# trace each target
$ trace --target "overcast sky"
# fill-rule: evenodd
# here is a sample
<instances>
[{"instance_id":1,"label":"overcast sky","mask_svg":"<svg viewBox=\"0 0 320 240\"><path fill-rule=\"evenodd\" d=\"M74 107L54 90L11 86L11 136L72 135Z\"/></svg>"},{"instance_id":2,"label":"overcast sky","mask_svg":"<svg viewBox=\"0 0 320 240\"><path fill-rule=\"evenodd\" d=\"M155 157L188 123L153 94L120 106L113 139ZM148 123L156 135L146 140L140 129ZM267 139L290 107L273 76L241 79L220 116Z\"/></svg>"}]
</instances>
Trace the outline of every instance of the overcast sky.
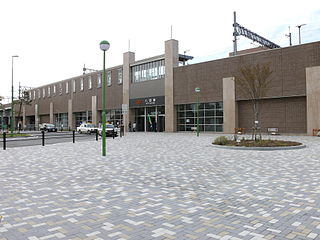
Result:
<instances>
[{"instance_id":1,"label":"overcast sky","mask_svg":"<svg viewBox=\"0 0 320 240\"><path fill-rule=\"evenodd\" d=\"M284 35L288 33L288 26L291 26L292 40L294 45L298 44L298 24L308 24L301 28L302 43L320 41L320 6L318 0L292 1L252 1L244 0L240 1L188 0L163 0L159 1L147 0L86 0L12 0L0 2L0 20L1 24L0 51L1 81L0 96L11 97L11 55L20 55L14 61L14 84L16 96L19 82L22 86L35 87L81 75L84 63L89 68L102 70L102 52L99 48L100 40L108 40L111 46L106 55L106 67L122 64L123 53L128 51L128 42L130 38L130 50L136 53L136 60L158 55L164 53L164 41L170 39L170 25L173 29L173 38L179 40L179 53L189 49L188 54L194 56L194 62L209 60L225 57L233 50L232 39L233 10L237 12L237 22L243 26L284 47L289 46L289 39ZM238 50L255 47L250 40L240 36Z\"/></svg>"}]
</instances>

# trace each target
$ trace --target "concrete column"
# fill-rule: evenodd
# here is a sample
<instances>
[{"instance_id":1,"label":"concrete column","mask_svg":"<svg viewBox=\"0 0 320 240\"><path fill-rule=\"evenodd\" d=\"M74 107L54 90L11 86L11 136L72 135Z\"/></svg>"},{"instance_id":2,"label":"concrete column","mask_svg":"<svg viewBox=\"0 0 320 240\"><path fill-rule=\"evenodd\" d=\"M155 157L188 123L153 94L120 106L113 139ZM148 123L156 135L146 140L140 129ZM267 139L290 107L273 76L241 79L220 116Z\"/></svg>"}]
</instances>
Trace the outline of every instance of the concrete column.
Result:
<instances>
[{"instance_id":1,"label":"concrete column","mask_svg":"<svg viewBox=\"0 0 320 240\"><path fill-rule=\"evenodd\" d=\"M135 60L135 53L131 52L127 52L123 54L123 104L127 104L129 108L130 91L130 64L134 62ZM128 113L123 116L123 121L125 132L127 132L129 131L128 127L130 119L130 111L128 111Z\"/></svg>"},{"instance_id":2,"label":"concrete column","mask_svg":"<svg viewBox=\"0 0 320 240\"><path fill-rule=\"evenodd\" d=\"M72 129L73 127L73 119L72 104L72 99L68 99L68 127Z\"/></svg>"},{"instance_id":3,"label":"concrete column","mask_svg":"<svg viewBox=\"0 0 320 240\"><path fill-rule=\"evenodd\" d=\"M39 128L39 119L40 121L39 117L38 104L35 104L35 129L38 130Z\"/></svg>"},{"instance_id":4,"label":"concrete column","mask_svg":"<svg viewBox=\"0 0 320 240\"><path fill-rule=\"evenodd\" d=\"M236 126L236 112L235 91L235 84L234 77L229 77L227 78L223 78L223 125L224 133L234 133L234 129Z\"/></svg>"},{"instance_id":5,"label":"concrete column","mask_svg":"<svg viewBox=\"0 0 320 240\"><path fill-rule=\"evenodd\" d=\"M313 134L313 129L320 129L320 66L315 66L317 67L312 67L306 68L306 84L307 106L307 132L308 136Z\"/></svg>"},{"instance_id":6,"label":"concrete column","mask_svg":"<svg viewBox=\"0 0 320 240\"><path fill-rule=\"evenodd\" d=\"M176 131L176 112L174 106L174 92L173 75L174 67L177 67L178 65L179 56L178 51L178 41L173 39L172 39L165 42L165 131L167 132L171 132Z\"/></svg>"},{"instance_id":7,"label":"concrete column","mask_svg":"<svg viewBox=\"0 0 320 240\"><path fill-rule=\"evenodd\" d=\"M91 105L92 117L92 124L96 125L96 126L98 125L97 112L97 96L92 96L92 105L91 103L92 107Z\"/></svg>"},{"instance_id":8,"label":"concrete column","mask_svg":"<svg viewBox=\"0 0 320 240\"><path fill-rule=\"evenodd\" d=\"M49 120L52 125L54 122L53 106L53 102L50 102L50 119Z\"/></svg>"},{"instance_id":9,"label":"concrete column","mask_svg":"<svg viewBox=\"0 0 320 240\"><path fill-rule=\"evenodd\" d=\"M26 113L25 106L22 106L22 129L25 130L26 122Z\"/></svg>"}]
</instances>

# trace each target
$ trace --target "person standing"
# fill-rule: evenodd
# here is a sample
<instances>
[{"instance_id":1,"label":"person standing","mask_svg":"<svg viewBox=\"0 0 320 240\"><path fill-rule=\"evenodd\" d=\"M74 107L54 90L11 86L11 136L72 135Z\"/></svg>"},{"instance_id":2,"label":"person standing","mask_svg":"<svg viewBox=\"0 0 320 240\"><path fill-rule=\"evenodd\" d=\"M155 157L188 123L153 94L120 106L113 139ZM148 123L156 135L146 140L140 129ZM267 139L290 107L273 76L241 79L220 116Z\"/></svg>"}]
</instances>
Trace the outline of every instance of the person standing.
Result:
<instances>
[{"instance_id":1,"label":"person standing","mask_svg":"<svg viewBox=\"0 0 320 240\"><path fill-rule=\"evenodd\" d=\"M133 128L133 132L137 131L136 130L136 122L134 122L132 126Z\"/></svg>"},{"instance_id":2,"label":"person standing","mask_svg":"<svg viewBox=\"0 0 320 240\"><path fill-rule=\"evenodd\" d=\"M132 125L130 121L128 126L129 128L129 132L133 131L132 130Z\"/></svg>"}]
</instances>

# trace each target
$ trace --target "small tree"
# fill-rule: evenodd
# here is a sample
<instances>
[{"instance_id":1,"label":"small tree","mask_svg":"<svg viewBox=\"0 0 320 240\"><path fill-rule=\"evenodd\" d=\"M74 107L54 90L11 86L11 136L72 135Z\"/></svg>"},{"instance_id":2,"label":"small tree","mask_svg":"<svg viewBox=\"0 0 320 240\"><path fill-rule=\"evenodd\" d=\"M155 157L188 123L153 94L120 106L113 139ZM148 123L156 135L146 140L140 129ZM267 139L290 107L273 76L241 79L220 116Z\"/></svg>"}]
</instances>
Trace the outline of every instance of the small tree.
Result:
<instances>
[{"instance_id":1,"label":"small tree","mask_svg":"<svg viewBox=\"0 0 320 240\"><path fill-rule=\"evenodd\" d=\"M254 115L254 121L252 139L256 141L258 140L257 135L258 131L261 140L261 132L259 120L260 110L260 102L261 98L265 97L270 85L271 81L270 77L272 73L270 69L270 63L260 64L259 63L255 65L248 65L240 67L239 71L240 75L235 77L236 85L242 93L244 97L250 98L252 104Z\"/></svg>"}]
</instances>

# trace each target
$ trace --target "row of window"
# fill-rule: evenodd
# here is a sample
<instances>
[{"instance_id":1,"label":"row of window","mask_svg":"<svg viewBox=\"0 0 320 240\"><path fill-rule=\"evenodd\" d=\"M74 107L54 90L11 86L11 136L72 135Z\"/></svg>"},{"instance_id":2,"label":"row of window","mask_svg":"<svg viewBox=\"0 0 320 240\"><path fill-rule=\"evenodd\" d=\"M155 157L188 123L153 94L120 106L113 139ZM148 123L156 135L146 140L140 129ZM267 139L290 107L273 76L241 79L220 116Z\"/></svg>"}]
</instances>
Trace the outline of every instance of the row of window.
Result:
<instances>
[{"instance_id":1,"label":"row of window","mask_svg":"<svg viewBox=\"0 0 320 240\"><path fill-rule=\"evenodd\" d=\"M159 61L155 61L138 65L131 67L131 82L133 83L151 80L154 80L164 78L165 74L165 61L163 60L157 60Z\"/></svg>"},{"instance_id":2,"label":"row of window","mask_svg":"<svg viewBox=\"0 0 320 240\"><path fill-rule=\"evenodd\" d=\"M54 96L58 94L62 96L63 90L63 83L59 83L52 86L50 86L42 88L42 97L45 98L46 96L50 98L51 94ZM32 99L41 98L41 89L35 89L37 90L30 91L29 94L29 98ZM117 72L117 83L121 85L123 80L122 75L122 69L118 69ZM107 86L111 86L112 82L111 77L111 71L106 72L106 82ZM97 88L101 88L102 86L102 75L100 72L97 76ZM88 89L92 89L93 86L92 81L92 77L90 76L89 75L87 79L88 83ZM84 78L80 78L80 91L84 91L84 83L85 79ZM76 79L72 79L72 92L76 92ZM70 90L69 89L69 81L68 81L64 83L65 85L65 93L68 94ZM52 93L51 91L52 88Z\"/></svg>"}]
</instances>

